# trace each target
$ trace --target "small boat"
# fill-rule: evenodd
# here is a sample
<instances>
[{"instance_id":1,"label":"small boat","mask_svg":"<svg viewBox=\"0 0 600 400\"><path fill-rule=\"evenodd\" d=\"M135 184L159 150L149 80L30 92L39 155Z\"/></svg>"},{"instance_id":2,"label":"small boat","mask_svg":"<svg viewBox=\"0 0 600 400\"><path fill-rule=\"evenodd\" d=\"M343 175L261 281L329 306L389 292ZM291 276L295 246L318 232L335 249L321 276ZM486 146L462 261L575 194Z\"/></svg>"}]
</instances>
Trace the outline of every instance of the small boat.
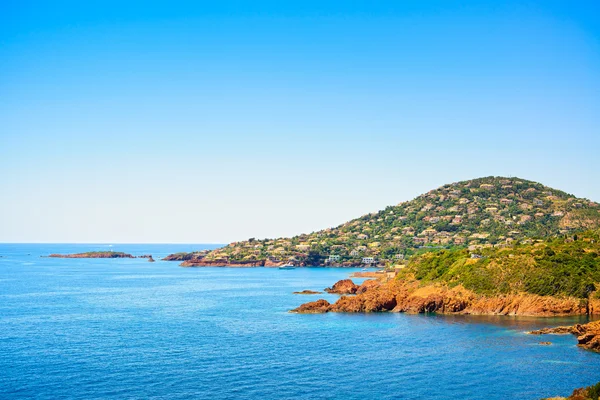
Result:
<instances>
[{"instance_id":1,"label":"small boat","mask_svg":"<svg viewBox=\"0 0 600 400\"><path fill-rule=\"evenodd\" d=\"M297 268L292 264L290 263L287 263L281 266L279 266L279 269L288 270Z\"/></svg>"},{"instance_id":2,"label":"small boat","mask_svg":"<svg viewBox=\"0 0 600 400\"><path fill-rule=\"evenodd\" d=\"M361 271L368 271L368 268L362 268Z\"/></svg>"}]
</instances>

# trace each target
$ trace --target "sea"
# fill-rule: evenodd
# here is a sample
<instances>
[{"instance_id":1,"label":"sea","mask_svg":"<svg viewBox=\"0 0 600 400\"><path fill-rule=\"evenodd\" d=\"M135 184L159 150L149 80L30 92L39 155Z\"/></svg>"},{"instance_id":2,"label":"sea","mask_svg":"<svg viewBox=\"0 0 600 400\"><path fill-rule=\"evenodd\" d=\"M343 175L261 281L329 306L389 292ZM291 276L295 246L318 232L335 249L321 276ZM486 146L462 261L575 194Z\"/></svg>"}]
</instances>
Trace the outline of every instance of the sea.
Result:
<instances>
[{"instance_id":1,"label":"sea","mask_svg":"<svg viewBox=\"0 0 600 400\"><path fill-rule=\"evenodd\" d=\"M321 290L346 277L356 269L326 268L298 268L290 271L271 268L181 268L177 262L157 261L170 253L214 248L215 245L129 244L0 244L0 399L432 399L530 399L569 394L576 388L600 382L600 355L577 347L573 335L535 337L525 332L541 327L585 322L585 318L489 317L397 314L393 313L300 315L287 312L303 303L321 298L335 302L337 295L296 295L291 292L307 289ZM73 253L95 250L124 251L135 255L152 254L157 262L151 263L144 259L63 259L43 257L53 253Z\"/></svg>"}]
</instances>

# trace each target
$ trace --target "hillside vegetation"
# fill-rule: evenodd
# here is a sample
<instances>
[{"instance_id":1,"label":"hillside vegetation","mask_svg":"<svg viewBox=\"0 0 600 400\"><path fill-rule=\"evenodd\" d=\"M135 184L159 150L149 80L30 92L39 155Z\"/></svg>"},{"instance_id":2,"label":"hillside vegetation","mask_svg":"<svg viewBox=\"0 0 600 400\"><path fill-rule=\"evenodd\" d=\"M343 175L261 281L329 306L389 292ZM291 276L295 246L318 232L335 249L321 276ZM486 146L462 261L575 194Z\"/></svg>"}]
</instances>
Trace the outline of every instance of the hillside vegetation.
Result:
<instances>
[{"instance_id":1,"label":"hillside vegetation","mask_svg":"<svg viewBox=\"0 0 600 400\"><path fill-rule=\"evenodd\" d=\"M474 253L464 249L444 250L412 257L407 267L401 270L396 278L406 280L415 279L426 285L434 283L443 283L451 287L460 285L478 294L489 295L520 293L526 293L544 296L568 296L580 298L586 298L596 290L596 285L600 283L600 231L590 231L563 238L556 238L525 245L519 245L498 249L482 249Z\"/></svg>"},{"instance_id":2,"label":"hillside vegetation","mask_svg":"<svg viewBox=\"0 0 600 400\"><path fill-rule=\"evenodd\" d=\"M530 243L535 239L552 238L582 230L600 228L600 208L598 204L537 183L517 178L487 177L445 185L411 200L353 220L336 227L288 238L270 239L250 239L246 241L232 243L222 248L210 252L203 257L206 261L215 260L243 261L264 260L287 262L291 260L300 265L328 265L347 266L368 263L382 264L395 262L413 254L431 249L448 248L463 248L472 251L481 249L500 248L518 243ZM454 258L461 253L451 253Z\"/></svg>"}]
</instances>

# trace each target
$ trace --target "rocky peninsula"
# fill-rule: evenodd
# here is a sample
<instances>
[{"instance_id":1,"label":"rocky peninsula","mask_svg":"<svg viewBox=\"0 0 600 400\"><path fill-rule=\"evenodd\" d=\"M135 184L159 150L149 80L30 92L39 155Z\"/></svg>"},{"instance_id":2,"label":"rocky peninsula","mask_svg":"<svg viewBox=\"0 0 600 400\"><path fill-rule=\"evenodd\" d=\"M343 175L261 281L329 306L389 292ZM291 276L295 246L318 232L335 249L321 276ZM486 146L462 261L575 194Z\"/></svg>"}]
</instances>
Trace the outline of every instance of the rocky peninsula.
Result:
<instances>
[{"instance_id":1,"label":"rocky peninsula","mask_svg":"<svg viewBox=\"0 0 600 400\"><path fill-rule=\"evenodd\" d=\"M407 282L398 280L392 280L385 282L369 280L358 286L350 280L341 280L327 291L331 293L345 294L332 304L323 299L303 304L290 312L303 313L347 312L357 313L382 312L430 313L457 314L488 315L558 316L579 315L600 315L600 300L594 299L584 300L573 297L564 297L542 296L525 293L507 295L487 296L478 294L461 286L451 287L439 284L422 286L418 281Z\"/></svg>"}]
</instances>

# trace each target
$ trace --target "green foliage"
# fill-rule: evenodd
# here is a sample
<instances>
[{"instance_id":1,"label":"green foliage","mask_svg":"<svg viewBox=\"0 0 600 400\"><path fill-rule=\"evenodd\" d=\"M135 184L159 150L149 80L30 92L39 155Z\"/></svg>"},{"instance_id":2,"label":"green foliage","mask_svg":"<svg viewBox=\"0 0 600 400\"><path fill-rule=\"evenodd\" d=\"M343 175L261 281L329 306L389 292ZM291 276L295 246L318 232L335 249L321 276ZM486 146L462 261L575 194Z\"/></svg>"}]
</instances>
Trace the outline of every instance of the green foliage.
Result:
<instances>
[{"instance_id":1,"label":"green foliage","mask_svg":"<svg viewBox=\"0 0 600 400\"><path fill-rule=\"evenodd\" d=\"M317 251L309 251L308 255L306 257L305 264L309 266L316 266L321 265L324 261L326 256Z\"/></svg>"},{"instance_id":2,"label":"green foliage","mask_svg":"<svg viewBox=\"0 0 600 400\"><path fill-rule=\"evenodd\" d=\"M401 278L413 274L415 278L425 283L434 282L444 282L452 286L460 284L476 293L487 294L495 294L523 292L545 296L558 295L572 296L584 299L589 297L600 285L600 242L597 232L586 232L578 234L580 240L575 241L570 238L554 240L527 245L520 245L509 248L480 250L482 258L472 258L471 253L464 250L451 250L417 256L412 258L407 269L403 270Z\"/></svg>"},{"instance_id":3,"label":"green foliage","mask_svg":"<svg viewBox=\"0 0 600 400\"><path fill-rule=\"evenodd\" d=\"M598 383L587 388L588 394L588 398L591 400L599 400L600 394L600 382L598 382Z\"/></svg>"}]
</instances>

